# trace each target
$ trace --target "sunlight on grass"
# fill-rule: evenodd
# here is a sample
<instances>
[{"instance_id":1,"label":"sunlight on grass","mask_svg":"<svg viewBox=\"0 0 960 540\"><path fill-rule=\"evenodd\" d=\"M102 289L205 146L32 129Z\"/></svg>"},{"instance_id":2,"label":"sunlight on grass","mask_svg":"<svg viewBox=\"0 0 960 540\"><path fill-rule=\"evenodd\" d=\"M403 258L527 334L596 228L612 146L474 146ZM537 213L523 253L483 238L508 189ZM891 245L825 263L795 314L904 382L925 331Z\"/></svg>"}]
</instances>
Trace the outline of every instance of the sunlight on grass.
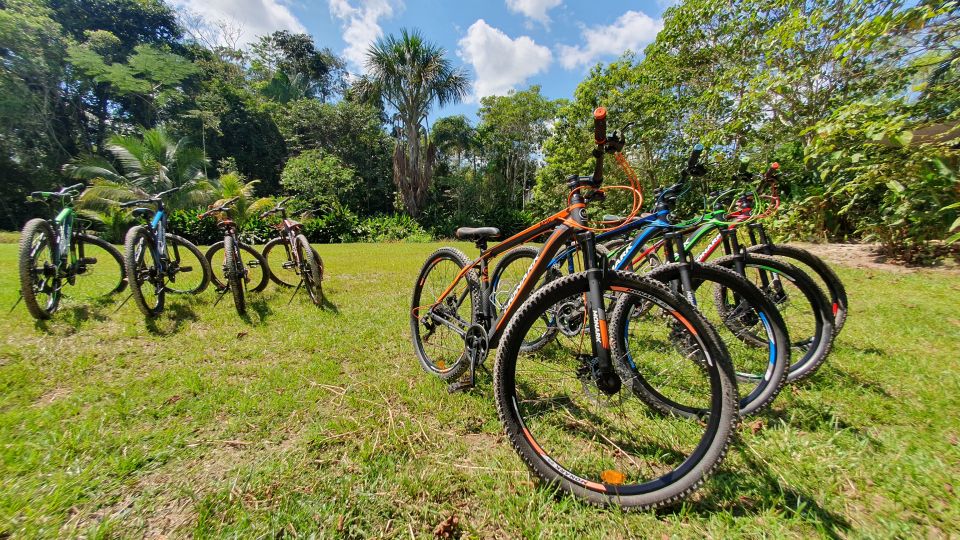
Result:
<instances>
[{"instance_id":1,"label":"sunlight on grass","mask_svg":"<svg viewBox=\"0 0 960 540\"><path fill-rule=\"evenodd\" d=\"M465 536L538 537L715 536L950 536L960 520L960 504L952 490L960 473L960 365L960 316L956 308L960 278L941 273L898 274L840 268L853 306L848 323L825 367L806 384L784 390L770 411L746 421L723 467L694 499L665 512L630 514L591 508L534 483L504 437L494 409L490 376L481 371L479 388L467 394L448 395L443 384L421 372L410 343L408 311L414 276L437 244L317 245L328 270L323 288L332 306L320 311L304 293L270 286L263 294L250 294L251 321L238 319L227 297L216 306L212 289L196 298L171 296L164 315L147 324L131 302L117 309L128 293L103 301L84 298L82 289L68 289L61 311L47 324L35 324L22 305L9 312L17 298L16 245L0 245L0 536L141 535L275 536L308 534L321 528L329 536L428 536L448 515L457 514Z\"/></svg>"}]
</instances>

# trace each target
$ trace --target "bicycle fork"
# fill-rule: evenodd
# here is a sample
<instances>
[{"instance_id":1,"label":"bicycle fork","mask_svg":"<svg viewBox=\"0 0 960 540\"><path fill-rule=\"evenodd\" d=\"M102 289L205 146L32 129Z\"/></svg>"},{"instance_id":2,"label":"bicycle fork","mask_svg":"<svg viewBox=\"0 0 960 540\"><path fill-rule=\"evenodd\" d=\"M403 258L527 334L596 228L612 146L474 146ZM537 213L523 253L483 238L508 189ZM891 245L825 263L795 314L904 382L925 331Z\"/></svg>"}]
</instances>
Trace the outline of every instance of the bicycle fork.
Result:
<instances>
[{"instance_id":1,"label":"bicycle fork","mask_svg":"<svg viewBox=\"0 0 960 540\"><path fill-rule=\"evenodd\" d=\"M581 246L583 255L583 264L587 277L589 287L586 300L585 311L591 332L592 358L580 358L587 363L581 369L588 368L592 377L600 390L607 395L613 395L620 390L622 383L613 367L610 349L608 322L602 290L602 282L607 278L607 258L596 258L596 240L593 232L585 231L577 235L577 239Z\"/></svg>"}]
</instances>

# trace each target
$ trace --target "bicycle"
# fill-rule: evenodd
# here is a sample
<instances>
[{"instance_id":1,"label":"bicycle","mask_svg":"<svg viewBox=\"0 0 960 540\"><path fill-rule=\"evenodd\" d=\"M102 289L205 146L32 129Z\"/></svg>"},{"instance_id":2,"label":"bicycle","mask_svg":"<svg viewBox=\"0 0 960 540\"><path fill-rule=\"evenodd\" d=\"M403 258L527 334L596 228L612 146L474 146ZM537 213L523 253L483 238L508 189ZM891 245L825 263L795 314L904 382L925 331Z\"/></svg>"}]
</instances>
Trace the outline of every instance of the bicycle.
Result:
<instances>
[{"instance_id":1,"label":"bicycle","mask_svg":"<svg viewBox=\"0 0 960 540\"><path fill-rule=\"evenodd\" d=\"M587 204L603 199L603 156L607 152L632 173L622 155L623 140L616 131L609 139L606 134L606 110L594 111L595 165L592 176L570 176L567 208L488 249L488 240L500 235L494 227L458 228L456 237L474 241L481 255L473 262L457 249L441 248L427 259L416 281L412 298L411 329L414 350L423 369L449 382L463 375L465 379L447 388L454 391L475 385L475 374L492 348L498 348L494 370L494 391L499 417L513 446L537 477L589 502L632 508L650 508L672 503L694 491L722 459L738 420L736 383L726 350L704 318L687 302L659 283L628 273L610 270L596 254L594 230L587 225ZM623 356L610 336L604 298L608 295L636 295L655 306L632 322L647 329L660 345L635 354L636 363L668 357L684 367L691 383L686 392L698 398L684 414L651 414L650 407L634 397L613 361ZM522 282L502 310L492 302L487 263L512 248L544 235L549 235L539 256L534 260ZM572 335L562 344L560 338L538 352L520 350L527 333L542 331L537 326L558 303L569 306L562 319ZM547 263L572 238L581 246L584 270L562 278L535 292L535 284L547 269ZM636 210L641 201L636 176L629 174Z\"/></svg>"},{"instance_id":2,"label":"bicycle","mask_svg":"<svg viewBox=\"0 0 960 540\"><path fill-rule=\"evenodd\" d=\"M198 247L184 238L168 232L168 217L163 198L168 195L180 190L183 185L155 194L148 198L123 202L119 206L123 208L133 207L132 216L146 218L146 224L132 227L125 236L124 267L131 288L131 295L140 311L148 318L156 317L163 311L167 292L178 294L198 294L205 290L211 280L211 270ZM184 280L196 275L199 267L199 275L193 282ZM189 264L184 264L184 255L192 256ZM147 208L139 205L149 205L154 208Z\"/></svg>"},{"instance_id":3,"label":"bicycle","mask_svg":"<svg viewBox=\"0 0 960 540\"><path fill-rule=\"evenodd\" d=\"M636 218L616 229L598 234L598 241L644 225L644 234L650 237L660 235L668 253L665 265L653 252L644 256L641 268L649 272L647 276L669 285L675 293L684 295L713 325L726 345L735 369L741 396L739 406L742 415L754 414L771 403L782 389L791 360L790 340L786 323L774 304L755 286L740 275L717 266L691 260L677 231L686 226L672 224L669 218L675 198L670 194L677 190L664 190L658 194L654 212ZM520 247L511 250L497 266L491 279L496 296L502 297L514 289L515 267L523 268L538 252L535 248ZM672 385L669 373L659 373L657 377L633 376L634 390L638 397L654 407L662 408L664 402L653 388ZM575 271L576 246L569 246L550 261L546 281L558 279L565 269L569 274ZM544 334L523 345L523 349L529 351L544 347L559 333L569 333L569 329L556 322L564 306L557 306L557 311L546 323ZM644 309L644 302L622 301L617 303L614 299L608 303L614 319L621 316L632 317L633 311ZM681 185L689 177L706 173L699 163L702 147L697 145L681 173ZM705 307L714 305L714 287L721 287L734 293L735 305L714 312ZM614 269L637 272L633 261L612 259ZM627 363L632 365L627 347L630 335L629 320L623 326ZM608 215L603 218L608 222L624 222L623 218ZM609 257L611 252L604 250L604 255Z\"/></svg>"},{"instance_id":4,"label":"bicycle","mask_svg":"<svg viewBox=\"0 0 960 540\"><path fill-rule=\"evenodd\" d=\"M271 274L266 259L255 247L239 240L239 229L234 237L240 253L245 253L247 257L245 275L246 289L251 292L261 292L265 290L271 278ZM205 259L212 269L211 280L215 288L219 291L225 291L229 289L229 280L223 272L224 267L213 262L218 259L222 260L227 254L220 255L220 251L224 251L225 242L221 240L209 246L205 254Z\"/></svg>"},{"instance_id":5,"label":"bicycle","mask_svg":"<svg viewBox=\"0 0 960 540\"><path fill-rule=\"evenodd\" d=\"M218 205L214 205L205 212L199 215L197 219L203 219L214 214L218 216L218 226L224 233L224 238L221 249L225 252L222 265L225 286L217 288L221 295L217 303L229 289L232 294L235 307L239 315L246 316L246 303L245 292L248 284L251 280L250 273L241 256L242 245L238 238L238 228L235 222L223 215L231 209L230 205L240 197L234 197ZM256 265L264 270L262 280L267 281L267 265L260 254L253 250ZM207 258L211 259L215 252L213 246L207 253Z\"/></svg>"},{"instance_id":6,"label":"bicycle","mask_svg":"<svg viewBox=\"0 0 960 540\"><path fill-rule=\"evenodd\" d=\"M19 260L20 296L31 315L38 320L48 320L57 310L60 304L64 282L74 286L78 276L90 276L96 266L106 264L100 261L111 259L117 263L118 270L115 274L109 271L102 281L106 290L100 293L104 296L121 292L126 286L121 255L117 249L106 241L85 232L84 222L79 219L72 203L84 187L83 183L61 188L57 191L39 191L31 193L30 200L55 200L63 206L52 222L42 218L35 218L28 221L22 229L19 247Z\"/></svg>"},{"instance_id":7,"label":"bicycle","mask_svg":"<svg viewBox=\"0 0 960 540\"><path fill-rule=\"evenodd\" d=\"M262 253L270 279L280 286L297 288L294 292L304 285L314 305L321 305L323 300L322 283L324 272L323 262L319 254L309 243L303 232L302 224L288 218L285 203L292 197L287 197L276 204L274 208L261 213L260 217L265 219L275 214L281 214L281 222L276 226L278 237L271 239L264 247Z\"/></svg>"}]
</instances>

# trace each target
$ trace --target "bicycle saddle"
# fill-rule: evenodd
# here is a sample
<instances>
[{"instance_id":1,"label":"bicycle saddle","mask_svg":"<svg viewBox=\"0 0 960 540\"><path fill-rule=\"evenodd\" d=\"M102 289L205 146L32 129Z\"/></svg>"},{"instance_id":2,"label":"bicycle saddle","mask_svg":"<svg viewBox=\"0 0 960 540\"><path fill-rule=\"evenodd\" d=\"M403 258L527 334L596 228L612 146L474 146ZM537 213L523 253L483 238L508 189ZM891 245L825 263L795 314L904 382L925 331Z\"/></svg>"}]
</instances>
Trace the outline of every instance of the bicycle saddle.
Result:
<instances>
[{"instance_id":1,"label":"bicycle saddle","mask_svg":"<svg viewBox=\"0 0 960 540\"><path fill-rule=\"evenodd\" d=\"M465 240L474 240L499 237L500 233L499 229L494 227L480 227L476 228L462 227L456 230L455 235L457 238Z\"/></svg>"}]
</instances>

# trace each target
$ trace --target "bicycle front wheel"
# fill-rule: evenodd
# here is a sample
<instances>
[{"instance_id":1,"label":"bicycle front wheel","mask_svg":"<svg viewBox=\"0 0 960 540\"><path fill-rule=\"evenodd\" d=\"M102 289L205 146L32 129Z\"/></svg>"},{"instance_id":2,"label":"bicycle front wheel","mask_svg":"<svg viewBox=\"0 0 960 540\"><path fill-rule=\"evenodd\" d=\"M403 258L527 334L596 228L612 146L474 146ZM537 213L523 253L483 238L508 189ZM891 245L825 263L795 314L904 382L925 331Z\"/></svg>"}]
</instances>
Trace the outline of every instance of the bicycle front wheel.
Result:
<instances>
[{"instance_id":1,"label":"bicycle front wheel","mask_svg":"<svg viewBox=\"0 0 960 540\"><path fill-rule=\"evenodd\" d=\"M609 378L599 374L591 346L593 332L602 335L604 328L594 329L588 324L575 336L560 335L545 348L525 354L521 349L527 335L541 333L542 317L559 304L582 301L590 289L586 273L575 273L550 283L528 299L508 325L498 351L494 373L495 397L498 413L513 446L536 476L589 503L635 509L654 508L676 502L693 492L722 460L738 420L736 383L726 351L694 308L658 283L622 272L609 272L601 286L603 296L634 295L655 306L630 324L644 326L651 340L633 355L638 364L673 362L689 373L685 402L696 409L691 415L665 414L651 408L631 392L623 371L616 369L621 385L611 385ZM614 337L609 341L615 366L624 360L623 346ZM616 321L612 321L610 336L617 336Z\"/></svg>"},{"instance_id":2,"label":"bicycle front wheel","mask_svg":"<svg viewBox=\"0 0 960 540\"><path fill-rule=\"evenodd\" d=\"M298 255L302 263L302 276L304 285L311 299L316 306L322 304L322 263L317 252L312 248L304 235L296 236Z\"/></svg>"},{"instance_id":3,"label":"bicycle front wheel","mask_svg":"<svg viewBox=\"0 0 960 540\"><path fill-rule=\"evenodd\" d=\"M27 222L22 231L19 248L19 268L21 291L24 303L31 315L38 320L48 320L58 307L61 296L62 279L56 263L57 240L48 222L44 219L36 218Z\"/></svg>"},{"instance_id":4,"label":"bicycle front wheel","mask_svg":"<svg viewBox=\"0 0 960 540\"><path fill-rule=\"evenodd\" d=\"M134 302L144 315L148 317L155 317L163 311L166 291L164 275L161 269L161 257L153 237L145 226L136 226L129 230L125 239L124 264L128 282Z\"/></svg>"},{"instance_id":5,"label":"bicycle front wheel","mask_svg":"<svg viewBox=\"0 0 960 540\"><path fill-rule=\"evenodd\" d=\"M228 235L224 240L224 255L223 270L227 285L231 292L237 312L242 316L246 314L245 292L246 282L245 271L235 239Z\"/></svg>"}]
</instances>

